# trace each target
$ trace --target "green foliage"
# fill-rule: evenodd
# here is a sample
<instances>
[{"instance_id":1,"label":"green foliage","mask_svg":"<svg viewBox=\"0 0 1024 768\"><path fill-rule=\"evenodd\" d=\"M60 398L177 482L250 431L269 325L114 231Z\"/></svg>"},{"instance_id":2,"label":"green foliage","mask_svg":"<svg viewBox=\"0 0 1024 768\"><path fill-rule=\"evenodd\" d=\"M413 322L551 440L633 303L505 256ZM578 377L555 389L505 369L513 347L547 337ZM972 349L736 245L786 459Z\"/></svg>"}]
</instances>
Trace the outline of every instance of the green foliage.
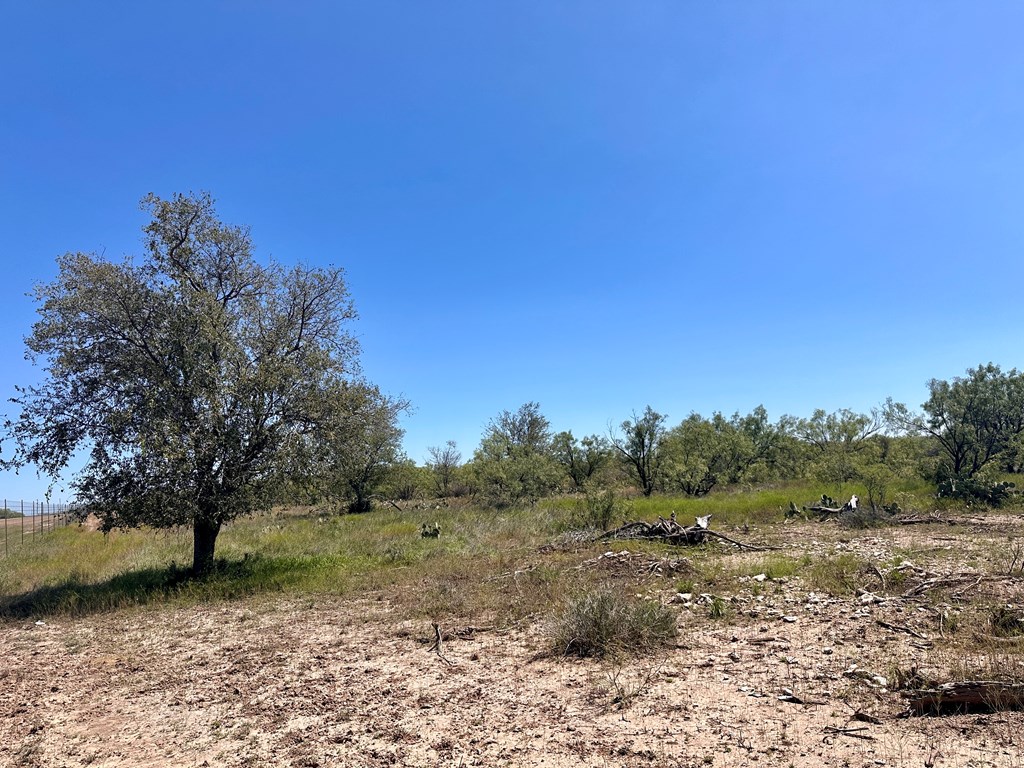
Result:
<instances>
[{"instance_id":1,"label":"green foliage","mask_svg":"<svg viewBox=\"0 0 1024 768\"><path fill-rule=\"evenodd\" d=\"M78 499L99 515L105 528L190 526L194 532L193 566L198 572L213 565L214 544L223 524L242 514L270 506L290 478L302 472L309 454L309 427L332 409L331 393L354 372L358 345L344 327L355 315L340 269L308 269L256 264L248 229L219 222L211 198L206 194L164 200L150 194L143 202L153 218L145 228L145 256L116 263L91 255L73 252L59 258L56 281L36 287L39 318L26 342L32 356L47 366L43 384L19 389L20 417L6 426L17 447L6 467L33 464L55 477L83 447L89 450L87 462L73 485Z\"/></svg>"},{"instance_id":2,"label":"green foliage","mask_svg":"<svg viewBox=\"0 0 1024 768\"><path fill-rule=\"evenodd\" d=\"M386 499L407 501L426 497L432 490L433 478L429 468L417 466L410 458L399 458L387 467L380 488L380 492Z\"/></svg>"},{"instance_id":3,"label":"green foliage","mask_svg":"<svg viewBox=\"0 0 1024 768\"><path fill-rule=\"evenodd\" d=\"M1024 613L1021 609L1008 606L996 606L990 610L987 619L991 634L1000 637L1019 637L1024 635Z\"/></svg>"},{"instance_id":4,"label":"green foliage","mask_svg":"<svg viewBox=\"0 0 1024 768\"><path fill-rule=\"evenodd\" d=\"M841 553L833 556L824 557L814 561L805 572L805 577L810 585L814 588L826 591L836 596L852 595L861 584L861 573L865 565L864 561L859 557L851 553Z\"/></svg>"},{"instance_id":5,"label":"green foliage","mask_svg":"<svg viewBox=\"0 0 1024 768\"><path fill-rule=\"evenodd\" d=\"M992 480L982 475L955 478L945 478L939 481L937 489L937 496L963 501L979 503L994 507L1002 506L1016 496L1016 487L1014 482Z\"/></svg>"},{"instance_id":6,"label":"green foliage","mask_svg":"<svg viewBox=\"0 0 1024 768\"><path fill-rule=\"evenodd\" d=\"M20 518L24 517L23 513L12 510L8 508L0 509L0 519L13 519Z\"/></svg>"},{"instance_id":7,"label":"green foliage","mask_svg":"<svg viewBox=\"0 0 1024 768\"><path fill-rule=\"evenodd\" d=\"M792 498L807 498L816 489L805 482L774 485L754 490L730 489L718 489L704 497L690 497L683 495L658 495L631 500L633 515L639 519L653 520L660 516L668 518L673 511L677 513L678 520L684 524L691 524L696 517L712 513L712 526L764 523L782 519L784 510Z\"/></svg>"},{"instance_id":8,"label":"green foliage","mask_svg":"<svg viewBox=\"0 0 1024 768\"><path fill-rule=\"evenodd\" d=\"M661 463L661 448L666 432L664 424L668 416L657 413L648 404L640 417L634 412L632 418L621 422L621 435L612 435L611 443L622 461L628 468L644 496L651 496L660 481Z\"/></svg>"},{"instance_id":9,"label":"green foliage","mask_svg":"<svg viewBox=\"0 0 1024 768\"><path fill-rule=\"evenodd\" d=\"M1018 455L1024 431L1024 375L1015 369L1004 373L999 366L989 363L967 371L966 377L955 377L950 381L934 379L928 383L930 396L923 406L923 414L915 414L902 404L887 400L886 415L891 425L913 434L926 435L939 449L941 461L934 474L937 481L961 481L973 477L992 465L1013 463Z\"/></svg>"},{"instance_id":10,"label":"green foliage","mask_svg":"<svg viewBox=\"0 0 1024 768\"><path fill-rule=\"evenodd\" d=\"M278 592L294 595L345 595L356 589L390 589L397 583L408 585L396 598L415 602L423 581L454 578L468 608L499 613L510 609L507 581L481 582L482 574L503 573L549 540L556 527L551 512L540 507L518 508L496 518L491 510L459 505L441 510L403 511L383 507L368 515L326 516L314 513L274 512L237 519L225 527L218 543L218 557L208 574L193 579L178 563L188 563L191 533L185 529L116 531L106 534L77 526L63 527L0 560L0 615L85 614L142 604L187 604ZM439 538L421 537L424 523L431 530L436 522L442 531Z\"/></svg>"},{"instance_id":11,"label":"green foliage","mask_svg":"<svg viewBox=\"0 0 1024 768\"><path fill-rule=\"evenodd\" d=\"M675 614L660 603L624 597L608 588L588 588L571 598L552 620L548 629L553 649L557 655L588 657L602 657L623 653L642 653L671 642L678 634Z\"/></svg>"},{"instance_id":12,"label":"green foliage","mask_svg":"<svg viewBox=\"0 0 1024 768\"><path fill-rule=\"evenodd\" d=\"M679 490L690 496L704 496L719 484L735 484L753 477L762 479L772 476L783 460L783 450L788 438L787 425L784 420L775 425L769 423L765 409L760 406L745 417L736 412L729 420L716 411L709 420L695 413L667 433L662 445L663 487L669 491Z\"/></svg>"},{"instance_id":13,"label":"green foliage","mask_svg":"<svg viewBox=\"0 0 1024 768\"><path fill-rule=\"evenodd\" d=\"M559 463L577 491L583 490L591 485L601 469L608 463L612 456L611 445L607 439L599 435L591 435L578 440L569 430L555 435L552 444L554 458Z\"/></svg>"},{"instance_id":14,"label":"green foliage","mask_svg":"<svg viewBox=\"0 0 1024 768\"><path fill-rule=\"evenodd\" d=\"M374 386L363 382L341 382L331 390L331 406L325 413L316 431L317 444L321 446L315 473L317 484L326 498L334 502L345 501L350 512L361 513L371 510L373 497L383 489L388 478L405 458L400 447L404 431L399 425L399 417L410 409L408 400L387 396Z\"/></svg>"},{"instance_id":15,"label":"green foliage","mask_svg":"<svg viewBox=\"0 0 1024 768\"><path fill-rule=\"evenodd\" d=\"M534 502L558 488L562 473L552 454L550 426L548 420L541 414L537 403L529 402L520 407L517 412L504 411L489 423L472 463L471 471L476 485L489 503L499 506L513 505L522 502Z\"/></svg>"},{"instance_id":16,"label":"green foliage","mask_svg":"<svg viewBox=\"0 0 1024 768\"><path fill-rule=\"evenodd\" d=\"M428 448L430 458L426 465L431 474L436 495L440 498L446 498L454 494L456 489L456 475L462 460L462 456L454 441L449 440L444 447L433 446Z\"/></svg>"},{"instance_id":17,"label":"green foliage","mask_svg":"<svg viewBox=\"0 0 1024 768\"><path fill-rule=\"evenodd\" d=\"M576 500L576 505L572 518L572 522L576 527L589 528L605 531L610 530L615 523L624 519L628 513L629 506L610 489L598 492L592 491L587 493L583 498Z\"/></svg>"},{"instance_id":18,"label":"green foliage","mask_svg":"<svg viewBox=\"0 0 1024 768\"><path fill-rule=\"evenodd\" d=\"M821 409L816 409L810 418L796 420L794 427L795 433L809 448L811 455L811 475L820 481L834 486L841 492L844 484L861 476L864 466L870 462L873 454L869 438L881 428L881 421L877 413L863 414L844 409L829 413Z\"/></svg>"}]
</instances>

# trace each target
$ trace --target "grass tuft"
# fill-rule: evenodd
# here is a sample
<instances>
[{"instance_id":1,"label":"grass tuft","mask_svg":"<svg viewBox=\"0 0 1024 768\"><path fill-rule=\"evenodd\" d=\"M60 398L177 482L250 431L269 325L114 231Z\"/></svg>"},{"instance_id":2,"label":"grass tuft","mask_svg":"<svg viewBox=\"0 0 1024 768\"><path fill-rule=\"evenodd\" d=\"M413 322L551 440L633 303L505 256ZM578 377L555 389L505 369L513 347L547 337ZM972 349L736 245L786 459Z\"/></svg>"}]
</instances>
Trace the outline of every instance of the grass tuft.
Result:
<instances>
[{"instance_id":1,"label":"grass tuft","mask_svg":"<svg viewBox=\"0 0 1024 768\"><path fill-rule=\"evenodd\" d=\"M556 615L548 628L553 650L557 655L587 657L605 657L623 653L642 653L667 644L677 636L676 615L671 610L657 602L625 597L606 587L591 587L580 592L570 599Z\"/></svg>"}]
</instances>

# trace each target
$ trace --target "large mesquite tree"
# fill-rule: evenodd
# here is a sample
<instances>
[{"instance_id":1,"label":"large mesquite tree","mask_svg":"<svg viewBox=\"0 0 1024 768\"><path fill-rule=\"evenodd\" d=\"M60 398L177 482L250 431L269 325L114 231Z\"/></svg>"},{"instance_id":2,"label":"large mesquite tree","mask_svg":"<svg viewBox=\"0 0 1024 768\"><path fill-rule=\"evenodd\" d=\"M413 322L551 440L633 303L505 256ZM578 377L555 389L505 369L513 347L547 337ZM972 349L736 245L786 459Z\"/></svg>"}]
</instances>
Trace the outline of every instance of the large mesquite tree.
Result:
<instances>
[{"instance_id":1,"label":"large mesquite tree","mask_svg":"<svg viewBox=\"0 0 1024 768\"><path fill-rule=\"evenodd\" d=\"M145 228L145 256L117 263L92 255L71 252L59 259L59 277L36 288L39 317L26 341L31 356L46 366L43 384L19 389L20 416L6 425L16 448L6 467L33 464L54 477L83 449L89 460L73 481L78 499L99 516L105 528L190 526L194 530L193 570L200 573L212 566L216 539L223 524L236 516L269 506L282 483L305 470L305 461L318 452L311 438L338 405L328 394L355 376L358 345L345 326L356 315L340 269L287 268L256 263L248 229L219 222L211 198L206 194L143 199L153 219Z\"/></svg>"}]
</instances>

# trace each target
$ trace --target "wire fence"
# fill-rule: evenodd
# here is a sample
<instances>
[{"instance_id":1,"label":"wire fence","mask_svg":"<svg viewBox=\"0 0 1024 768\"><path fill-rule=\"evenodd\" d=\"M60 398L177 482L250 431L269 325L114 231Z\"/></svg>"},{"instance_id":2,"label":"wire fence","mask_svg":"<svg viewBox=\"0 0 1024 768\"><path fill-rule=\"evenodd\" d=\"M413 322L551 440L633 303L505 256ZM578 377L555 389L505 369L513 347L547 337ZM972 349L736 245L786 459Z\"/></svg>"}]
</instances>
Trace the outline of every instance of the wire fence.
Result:
<instances>
[{"instance_id":1,"label":"wire fence","mask_svg":"<svg viewBox=\"0 0 1024 768\"><path fill-rule=\"evenodd\" d=\"M62 527L79 521L72 504L43 501L9 500L4 499L0 513L3 517L1 523L2 546L0 553L6 557L21 548L41 540L47 534Z\"/></svg>"}]
</instances>

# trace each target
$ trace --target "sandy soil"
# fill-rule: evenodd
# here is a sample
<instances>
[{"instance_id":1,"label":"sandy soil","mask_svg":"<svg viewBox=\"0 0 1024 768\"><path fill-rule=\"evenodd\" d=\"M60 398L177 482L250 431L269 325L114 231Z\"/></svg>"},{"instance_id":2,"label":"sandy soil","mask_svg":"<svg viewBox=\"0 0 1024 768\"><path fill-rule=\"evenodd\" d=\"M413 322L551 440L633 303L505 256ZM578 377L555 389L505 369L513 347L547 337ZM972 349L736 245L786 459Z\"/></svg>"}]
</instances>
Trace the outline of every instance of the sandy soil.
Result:
<instances>
[{"instance_id":1,"label":"sandy soil","mask_svg":"<svg viewBox=\"0 0 1024 768\"><path fill-rule=\"evenodd\" d=\"M928 660L929 641L880 625L878 620L931 633L922 608L900 601L875 603L855 597L839 599L784 585L736 595L730 621L713 621L699 599L680 605L680 643L660 656L616 662L552 658L537 626L501 631L485 627L447 626L442 658L430 650L433 632L428 620L406 621L383 594L352 600L325 598L297 601L266 597L208 607L137 610L83 618L0 624L5 660L0 676L0 766L573 766L1024 766L1024 712L905 718L903 698L868 678ZM619 547L595 567L647 567ZM837 547L889 551L901 542L867 538ZM877 724L854 719L856 712L878 718Z\"/></svg>"}]
</instances>

